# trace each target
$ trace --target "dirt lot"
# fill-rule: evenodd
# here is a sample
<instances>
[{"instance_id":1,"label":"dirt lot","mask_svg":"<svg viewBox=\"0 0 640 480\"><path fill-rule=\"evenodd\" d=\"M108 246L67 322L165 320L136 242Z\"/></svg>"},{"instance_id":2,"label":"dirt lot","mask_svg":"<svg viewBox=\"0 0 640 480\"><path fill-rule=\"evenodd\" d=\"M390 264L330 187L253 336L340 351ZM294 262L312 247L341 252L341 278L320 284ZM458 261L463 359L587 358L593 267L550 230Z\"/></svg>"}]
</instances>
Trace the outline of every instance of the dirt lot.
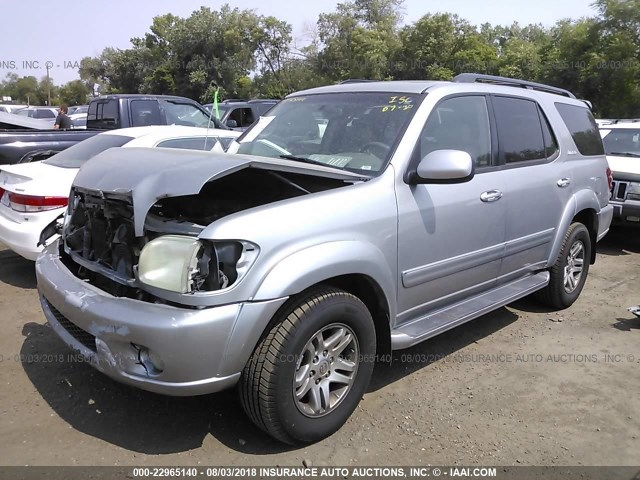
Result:
<instances>
[{"instance_id":1,"label":"dirt lot","mask_svg":"<svg viewBox=\"0 0 640 480\"><path fill-rule=\"evenodd\" d=\"M613 231L599 247L598 259L579 301L565 312L548 312L528 299L501 309L407 351L396 352L394 365L377 367L368 393L348 423L337 434L318 444L297 450L278 444L252 426L243 414L233 391L198 398L170 398L139 391L114 382L74 358L46 324L38 303L33 265L0 246L0 309L4 332L0 337L0 465L302 465L303 459L316 465L468 464L513 465L640 465L640 321L625 309L640 302L640 231Z\"/></svg>"}]
</instances>

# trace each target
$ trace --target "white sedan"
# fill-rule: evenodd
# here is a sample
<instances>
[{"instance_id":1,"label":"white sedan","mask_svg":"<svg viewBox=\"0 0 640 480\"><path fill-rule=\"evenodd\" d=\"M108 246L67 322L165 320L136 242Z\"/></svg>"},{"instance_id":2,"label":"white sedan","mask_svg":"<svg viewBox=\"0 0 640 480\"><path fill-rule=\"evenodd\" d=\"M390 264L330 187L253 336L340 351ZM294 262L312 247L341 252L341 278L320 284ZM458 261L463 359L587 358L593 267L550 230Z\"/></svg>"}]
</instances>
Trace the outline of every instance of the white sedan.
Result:
<instances>
[{"instance_id":1,"label":"white sedan","mask_svg":"<svg viewBox=\"0 0 640 480\"><path fill-rule=\"evenodd\" d=\"M240 133L235 131L181 126L147 126L108 131L85 140L43 161L11 165L0 165L0 242L21 256L29 260L35 260L44 247L38 244L42 230L64 214L68 201L69 192L73 181L81 165L94 156L110 148L117 147L158 147L216 151L222 153Z\"/></svg>"}]
</instances>

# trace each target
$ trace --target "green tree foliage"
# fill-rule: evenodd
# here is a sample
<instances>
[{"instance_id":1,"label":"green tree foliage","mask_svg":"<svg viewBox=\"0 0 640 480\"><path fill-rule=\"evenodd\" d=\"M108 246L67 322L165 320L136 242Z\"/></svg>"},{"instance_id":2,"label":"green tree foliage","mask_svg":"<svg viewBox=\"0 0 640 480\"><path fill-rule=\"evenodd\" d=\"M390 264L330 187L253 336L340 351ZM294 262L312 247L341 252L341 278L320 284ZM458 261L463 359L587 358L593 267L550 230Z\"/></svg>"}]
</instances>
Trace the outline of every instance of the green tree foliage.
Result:
<instances>
[{"instance_id":1,"label":"green tree foliage","mask_svg":"<svg viewBox=\"0 0 640 480\"><path fill-rule=\"evenodd\" d=\"M82 59L80 70L81 81L89 87L99 84L102 92L177 94L208 102L212 100L214 90L219 89L221 99L233 97L258 97L279 98L293 91L353 78L374 79L449 79L462 72L487 73L548 83L569 89L579 97L592 101L597 114L606 117L640 117L640 0L595 0L593 17L561 21L549 28L538 25L475 25L451 13L427 14L413 23L402 25L404 0L343 0L334 11L319 15L312 38L301 49L295 45L291 25L283 21L225 5L218 10L203 7L184 19L170 14L154 18L148 32L141 38L133 38L131 47L125 50L106 48L98 57ZM11 75L0 85L2 92L22 101L42 102L44 85L35 78ZM60 88L60 98L69 99L71 86ZM51 98L58 98L54 87Z\"/></svg>"},{"instance_id":2,"label":"green tree foliage","mask_svg":"<svg viewBox=\"0 0 640 480\"><path fill-rule=\"evenodd\" d=\"M58 92L60 89L53 84L53 79L48 79L44 76L39 82L35 76L20 77L14 73L9 73L0 84L0 96L10 96L15 103L34 105L46 105L48 101L49 92L51 96L51 105L55 105L59 103Z\"/></svg>"},{"instance_id":3,"label":"green tree foliage","mask_svg":"<svg viewBox=\"0 0 640 480\"><path fill-rule=\"evenodd\" d=\"M497 62L497 51L486 41L475 27L465 20L456 15L448 14L425 15L414 24L404 28L400 35L402 45L396 57L396 62L394 70L394 78L403 79L420 79L449 80L455 75L462 72L495 73Z\"/></svg>"},{"instance_id":4,"label":"green tree foliage","mask_svg":"<svg viewBox=\"0 0 640 480\"><path fill-rule=\"evenodd\" d=\"M77 105L83 105L87 103L88 97L91 92L90 88L86 84L86 83L80 80L75 80L70 82L59 88L59 103L63 103L70 106Z\"/></svg>"},{"instance_id":5,"label":"green tree foliage","mask_svg":"<svg viewBox=\"0 0 640 480\"><path fill-rule=\"evenodd\" d=\"M317 64L323 77L332 80L341 80L349 78L364 78L381 80L390 77L392 57L400 47L400 40L398 36L398 30L401 17L400 9L403 2L399 0L354 0L350 2L338 4L336 12L320 15L318 22L318 31L322 49L318 55Z\"/></svg>"}]
</instances>

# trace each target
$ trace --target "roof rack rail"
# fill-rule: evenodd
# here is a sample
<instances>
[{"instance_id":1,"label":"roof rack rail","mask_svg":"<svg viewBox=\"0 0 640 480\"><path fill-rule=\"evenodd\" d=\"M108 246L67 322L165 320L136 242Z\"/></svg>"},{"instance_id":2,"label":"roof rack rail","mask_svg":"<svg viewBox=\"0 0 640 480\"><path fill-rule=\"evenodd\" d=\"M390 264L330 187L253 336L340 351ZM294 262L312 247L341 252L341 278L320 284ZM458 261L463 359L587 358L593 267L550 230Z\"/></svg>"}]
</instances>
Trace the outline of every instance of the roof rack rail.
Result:
<instances>
[{"instance_id":1,"label":"roof rack rail","mask_svg":"<svg viewBox=\"0 0 640 480\"><path fill-rule=\"evenodd\" d=\"M373 82L377 80L365 79L348 79L340 82L339 83L340 85L345 84L358 83Z\"/></svg>"},{"instance_id":2,"label":"roof rack rail","mask_svg":"<svg viewBox=\"0 0 640 480\"><path fill-rule=\"evenodd\" d=\"M467 73L463 73L454 77L453 81L459 83L486 83L530 89L564 96L576 99L575 95L568 90L543 84L522 80L490 75Z\"/></svg>"},{"instance_id":3,"label":"roof rack rail","mask_svg":"<svg viewBox=\"0 0 640 480\"><path fill-rule=\"evenodd\" d=\"M625 123L636 123L640 122L640 119L638 118L632 118L630 119L615 119L611 121L612 124Z\"/></svg>"}]
</instances>

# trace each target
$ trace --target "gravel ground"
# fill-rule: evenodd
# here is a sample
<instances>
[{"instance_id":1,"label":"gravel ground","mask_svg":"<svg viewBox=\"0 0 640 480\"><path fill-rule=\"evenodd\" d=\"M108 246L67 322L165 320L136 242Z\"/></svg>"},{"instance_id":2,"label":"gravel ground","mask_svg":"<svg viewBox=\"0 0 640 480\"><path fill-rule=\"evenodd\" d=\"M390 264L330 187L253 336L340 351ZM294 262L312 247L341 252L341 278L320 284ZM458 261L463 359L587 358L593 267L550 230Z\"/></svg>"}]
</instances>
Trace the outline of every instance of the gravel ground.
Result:
<instances>
[{"instance_id":1,"label":"gravel ground","mask_svg":"<svg viewBox=\"0 0 640 480\"><path fill-rule=\"evenodd\" d=\"M332 437L314 445L296 449L276 443L252 425L242 412L234 391L193 398L171 398L140 391L115 383L78 360L50 330L39 307L33 265L0 246L0 311L5 333L0 337L0 465L266 465L344 465L640 465L640 321L625 309L640 302L640 231L614 230L599 246L598 257L580 299L569 310L551 312L526 299L475 320L409 350L396 352L394 364L376 367L368 393L346 425Z\"/></svg>"}]
</instances>

